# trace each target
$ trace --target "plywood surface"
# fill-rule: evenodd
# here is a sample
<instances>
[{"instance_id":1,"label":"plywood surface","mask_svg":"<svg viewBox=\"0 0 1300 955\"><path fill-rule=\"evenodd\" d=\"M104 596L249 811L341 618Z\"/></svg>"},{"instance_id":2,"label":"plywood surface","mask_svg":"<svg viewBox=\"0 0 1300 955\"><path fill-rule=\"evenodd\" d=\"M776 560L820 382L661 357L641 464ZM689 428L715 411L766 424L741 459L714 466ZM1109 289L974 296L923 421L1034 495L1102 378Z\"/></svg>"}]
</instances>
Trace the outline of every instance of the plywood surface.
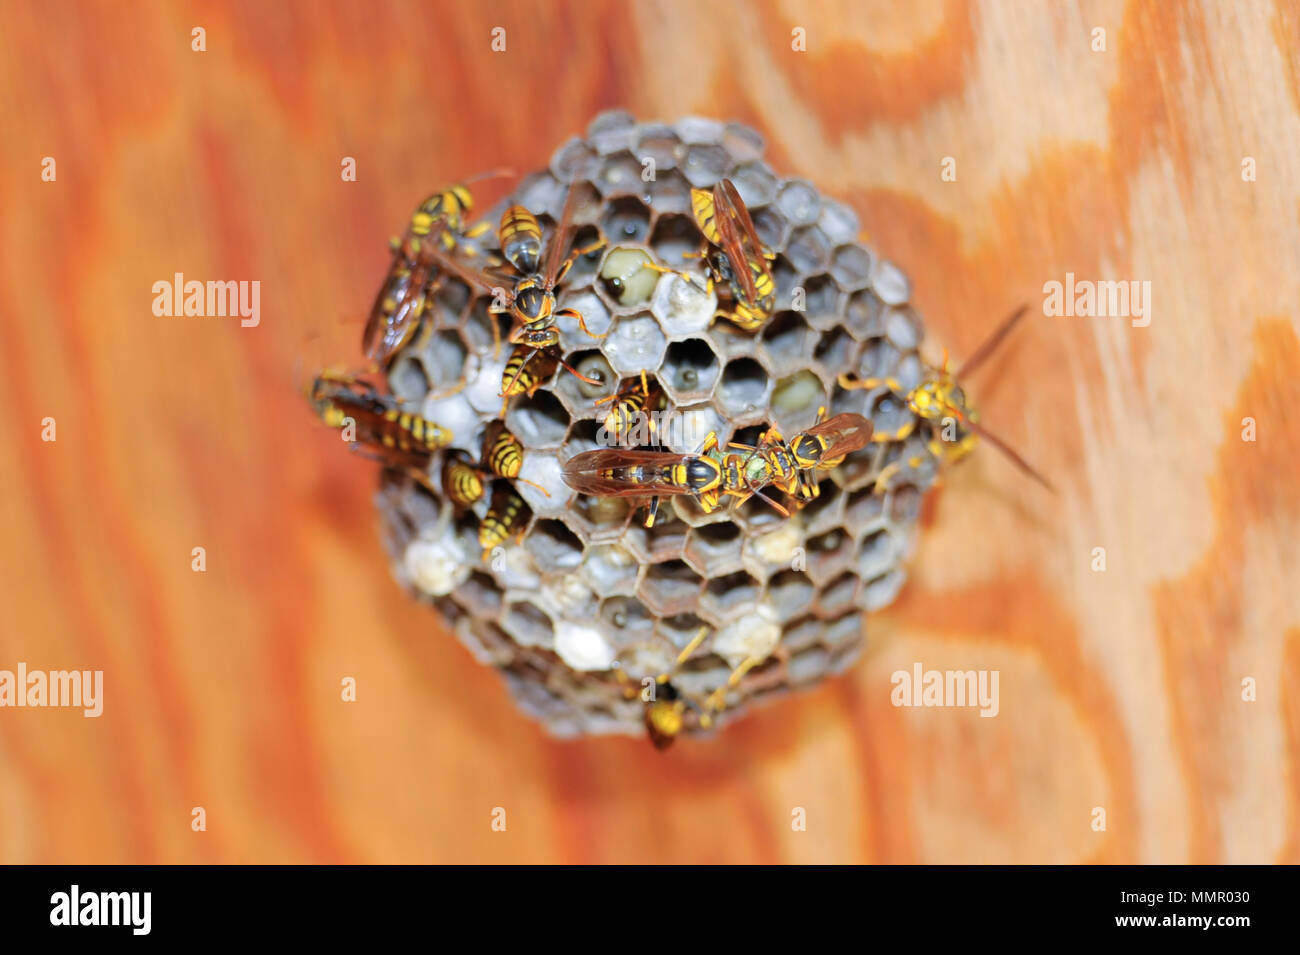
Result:
<instances>
[{"instance_id":1,"label":"plywood surface","mask_svg":"<svg viewBox=\"0 0 1300 955\"><path fill-rule=\"evenodd\" d=\"M557 4L6 4L0 15L0 448L0 667L103 668L107 700L98 720L65 710L0 709L0 861L685 861L1300 861L1300 15L1296 3L592 3ZM371 506L374 474L313 423L296 387L311 361L355 355L361 320L386 266L385 239L430 187L494 165L533 168L599 111L614 106L648 119L707 114L758 126L776 166L852 203L873 245L907 270L937 350L964 356L1011 307L1030 301L1033 321L971 386L988 420L1057 481L1059 496L1042 494L987 448L950 474L930 505L913 578L895 605L869 620L870 649L859 667L808 695L765 709L717 739L659 755L633 740L552 741L512 708L501 685L390 581ZM1000 713L891 706L890 674L914 665L1000 671ZM152 315L152 283L174 275L261 281L261 324ZM1151 322L1042 315L1042 287L1066 276L1151 282ZM339 701L344 676L358 680L357 703ZM340 180L342 157L356 157L358 182ZM194 26L206 28L207 52L190 50ZM193 547L206 548L207 572L191 571ZM489 47L494 26L506 27L506 52ZM193 807L207 810L207 831L191 831ZM57 441L40 440L44 417L57 420ZM493 807L506 809L506 832L491 831ZM806 809L807 831L791 831L793 808ZM57 181L40 179L45 156L56 158ZM807 51L791 50L793 28L806 30Z\"/></svg>"}]
</instances>

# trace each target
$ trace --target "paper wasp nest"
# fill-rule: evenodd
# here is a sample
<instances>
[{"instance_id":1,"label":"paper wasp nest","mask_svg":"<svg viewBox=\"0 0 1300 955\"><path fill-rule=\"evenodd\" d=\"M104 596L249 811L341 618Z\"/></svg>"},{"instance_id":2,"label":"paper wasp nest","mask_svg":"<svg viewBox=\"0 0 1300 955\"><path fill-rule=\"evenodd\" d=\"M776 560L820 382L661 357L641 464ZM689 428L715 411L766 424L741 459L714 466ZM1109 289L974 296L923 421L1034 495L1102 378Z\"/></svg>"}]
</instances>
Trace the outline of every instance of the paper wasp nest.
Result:
<instances>
[{"instance_id":1,"label":"paper wasp nest","mask_svg":"<svg viewBox=\"0 0 1300 955\"><path fill-rule=\"evenodd\" d=\"M582 194L574 216L576 245L603 233L607 247L578 261L562 285L558 303L577 307L599 340L587 337L570 319L559 322L565 360L608 385L594 388L560 368L534 396L513 398L505 422L525 447L522 474L550 492L516 483L531 512L521 544L512 538L484 561L476 533L487 499L463 515L408 477L387 474L377 500L397 578L439 611L479 661L500 668L520 706L556 734L643 733L641 700L629 697L617 671L635 683L663 672L703 625L711 635L671 679L682 698L696 702L725 683L732 668L757 647L774 647L766 663L747 672L715 725L740 717L752 702L812 684L853 664L863 645L865 612L889 604L902 586L922 494L935 478L932 466L903 468L883 494L872 487L881 468L904 455L903 443L871 443L822 480L820 497L786 519L759 498L705 515L691 497L665 499L656 526L646 530L636 500L579 497L560 479L562 461L593 446L606 409L594 401L645 370L694 433L695 446L666 446L689 453L711 429L721 440L752 442L769 422L788 435L813 423L820 405L870 417L878 433L893 432L912 412L886 389L842 391L837 374L896 378L905 390L920 381L922 324L908 304L909 283L899 270L859 242L857 216L801 180L780 178L762 159L763 141L750 128L703 119L640 126L622 112L597 116L584 139L573 139L556 151L548 169L523 178L508 199L532 210L549 229L559 217L569 183ZM510 346L493 355L489 297L451 280L437 293L419 333L389 367L389 386L406 407L455 431L454 445L478 459L485 427L500 414L501 375ZM710 187L723 176L733 180L774 260L777 311L756 335L713 317L715 298L673 276L636 270L636 249L671 268L702 273L699 261L682 257L704 246L690 206L690 187ZM505 202L480 214L495 226ZM620 288L600 276L628 275ZM441 454L429 469L436 485ZM699 731L688 713L686 733Z\"/></svg>"}]
</instances>

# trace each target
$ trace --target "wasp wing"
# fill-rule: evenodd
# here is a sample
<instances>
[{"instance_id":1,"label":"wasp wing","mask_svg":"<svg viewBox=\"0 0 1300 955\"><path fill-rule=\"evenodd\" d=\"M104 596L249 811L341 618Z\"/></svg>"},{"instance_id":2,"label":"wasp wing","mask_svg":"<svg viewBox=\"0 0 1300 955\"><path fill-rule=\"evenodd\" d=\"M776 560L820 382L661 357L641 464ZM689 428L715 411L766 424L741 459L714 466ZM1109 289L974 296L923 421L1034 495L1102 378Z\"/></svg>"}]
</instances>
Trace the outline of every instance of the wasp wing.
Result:
<instances>
[{"instance_id":1,"label":"wasp wing","mask_svg":"<svg viewBox=\"0 0 1300 955\"><path fill-rule=\"evenodd\" d=\"M562 469L563 480L574 490L590 495L615 497L690 494L691 489L671 481L667 472L673 466L687 463L696 456L664 451L648 451L617 448L602 448L577 454L566 462ZM629 473L633 469L643 469L636 477Z\"/></svg>"},{"instance_id":2,"label":"wasp wing","mask_svg":"<svg viewBox=\"0 0 1300 955\"><path fill-rule=\"evenodd\" d=\"M567 250L568 242L567 238L576 202L577 190L571 185L567 194L560 219L555 228L545 251L544 266L542 270L546 289L550 289L554 286L560 265Z\"/></svg>"},{"instance_id":3,"label":"wasp wing","mask_svg":"<svg viewBox=\"0 0 1300 955\"><path fill-rule=\"evenodd\" d=\"M823 456L829 460L863 449L870 440L874 427L872 421L859 414L844 412L809 428L807 433L824 438L828 442Z\"/></svg>"},{"instance_id":4,"label":"wasp wing","mask_svg":"<svg viewBox=\"0 0 1300 955\"><path fill-rule=\"evenodd\" d=\"M726 237L730 234L729 241L740 249L740 262L732 255L732 261L746 294L751 302L757 301L757 293L749 263L755 262L770 281L772 276L762 244L748 210L731 180L723 179L714 187L714 206L721 236ZM748 256L744 251L748 244Z\"/></svg>"}]
</instances>

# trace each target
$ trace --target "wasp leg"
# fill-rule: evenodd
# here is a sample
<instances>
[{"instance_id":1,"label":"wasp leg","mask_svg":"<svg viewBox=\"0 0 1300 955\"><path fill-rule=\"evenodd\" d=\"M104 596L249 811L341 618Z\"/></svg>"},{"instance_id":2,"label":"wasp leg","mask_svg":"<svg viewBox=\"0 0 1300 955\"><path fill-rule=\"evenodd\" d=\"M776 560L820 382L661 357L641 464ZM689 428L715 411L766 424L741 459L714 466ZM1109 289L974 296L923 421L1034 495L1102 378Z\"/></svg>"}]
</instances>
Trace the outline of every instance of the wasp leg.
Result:
<instances>
[{"instance_id":1,"label":"wasp leg","mask_svg":"<svg viewBox=\"0 0 1300 955\"><path fill-rule=\"evenodd\" d=\"M581 329L586 336L599 340L608 337L608 332L600 334L593 333L588 327L582 314L578 310L571 308L558 309L554 314L554 318L558 318L562 316L574 318Z\"/></svg>"},{"instance_id":2,"label":"wasp leg","mask_svg":"<svg viewBox=\"0 0 1300 955\"><path fill-rule=\"evenodd\" d=\"M701 726L707 728L713 723L713 715L725 708L725 699L727 692L737 687L747 672L764 661L767 656L750 656L735 668L724 685L713 692L706 700L706 709L700 719Z\"/></svg>"}]
</instances>

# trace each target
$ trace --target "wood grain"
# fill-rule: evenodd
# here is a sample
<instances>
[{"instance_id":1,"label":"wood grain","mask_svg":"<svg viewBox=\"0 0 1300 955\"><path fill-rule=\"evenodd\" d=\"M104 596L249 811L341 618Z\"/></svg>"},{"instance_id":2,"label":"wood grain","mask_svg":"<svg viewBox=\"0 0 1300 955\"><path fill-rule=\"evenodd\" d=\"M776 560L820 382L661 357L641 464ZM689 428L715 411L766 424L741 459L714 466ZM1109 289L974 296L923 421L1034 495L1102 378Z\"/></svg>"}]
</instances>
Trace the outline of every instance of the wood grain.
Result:
<instances>
[{"instance_id":1,"label":"wood grain","mask_svg":"<svg viewBox=\"0 0 1300 955\"><path fill-rule=\"evenodd\" d=\"M709 3L229 4L9 3L0 14L0 314L3 318L0 501L0 667L103 668L108 699L99 720L66 710L0 709L0 861L17 862L729 861L1300 862L1300 319L1300 9L1293 3L960 2ZM1045 496L987 448L950 475L930 503L911 581L896 604L870 620L867 659L817 691L763 710L710 744L682 745L663 757L634 740L551 741L509 704L503 687L390 581L371 506L374 475L313 423L297 389L305 366L355 356L361 320L386 266L385 240L429 187L494 165L534 168L598 111L617 106L649 119L696 113L743 120L764 131L774 165L852 203L873 245L907 270L937 350L967 355L1001 315L1028 300L1034 320L972 386L987 420L1055 479L1062 493ZM928 668L1000 670L1000 715L891 706L890 674L920 661ZM262 324L152 315L152 283L175 274L261 281ZM1152 282L1152 321L1045 317L1042 286L1066 274ZM358 702L339 702L342 677L357 678ZM342 157L357 158L359 181L340 181ZM507 52L490 50L492 27L507 27ZM207 548L207 572L191 572L192 547ZM192 27L207 29L207 52L190 51ZM190 831L192 807L207 809L207 832ZM44 416L57 419L57 442L39 440ZM40 180L43 156L56 157L57 182ZM807 809L808 831L791 832L792 808ZM793 28L806 29L807 52L791 50ZM496 806L507 809L507 831L489 827ZM943 157L956 159L956 182L940 178ZM1257 181L1242 181L1243 156L1256 160ZM1106 548L1107 570L1092 571L1093 547Z\"/></svg>"}]
</instances>

